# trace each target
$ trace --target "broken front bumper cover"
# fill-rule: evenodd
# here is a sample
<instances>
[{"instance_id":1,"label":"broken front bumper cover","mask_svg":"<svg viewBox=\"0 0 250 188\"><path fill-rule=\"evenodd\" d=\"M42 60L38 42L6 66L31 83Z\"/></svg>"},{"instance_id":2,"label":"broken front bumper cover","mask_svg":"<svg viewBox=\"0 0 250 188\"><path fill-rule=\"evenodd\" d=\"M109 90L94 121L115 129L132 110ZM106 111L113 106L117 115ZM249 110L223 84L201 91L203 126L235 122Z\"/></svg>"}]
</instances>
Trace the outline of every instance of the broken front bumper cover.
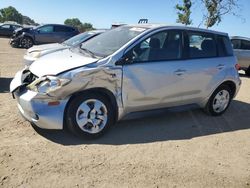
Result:
<instances>
[{"instance_id":1,"label":"broken front bumper cover","mask_svg":"<svg viewBox=\"0 0 250 188\"><path fill-rule=\"evenodd\" d=\"M26 86L22 85L22 79L23 71L25 70L22 70L17 73L12 81L10 85L10 90L15 98L17 99L18 104L18 108L23 117L27 120L33 123L37 126L44 129L63 129L64 110L69 99L60 100L56 100L57 101L58 101L57 105L49 105L49 103L55 101L55 100L51 99L50 99L48 95L47 99L45 96L33 91L27 89Z\"/></svg>"},{"instance_id":2,"label":"broken front bumper cover","mask_svg":"<svg viewBox=\"0 0 250 188\"><path fill-rule=\"evenodd\" d=\"M17 89L13 94L17 100L18 104L18 108L23 117L27 120L33 123L37 126L44 129L63 129L64 110L69 99L65 100L60 100L58 105L54 105L50 106L48 104L53 101L51 101L42 99L37 99L38 95L37 93L26 89L20 90L22 89Z\"/></svg>"}]
</instances>

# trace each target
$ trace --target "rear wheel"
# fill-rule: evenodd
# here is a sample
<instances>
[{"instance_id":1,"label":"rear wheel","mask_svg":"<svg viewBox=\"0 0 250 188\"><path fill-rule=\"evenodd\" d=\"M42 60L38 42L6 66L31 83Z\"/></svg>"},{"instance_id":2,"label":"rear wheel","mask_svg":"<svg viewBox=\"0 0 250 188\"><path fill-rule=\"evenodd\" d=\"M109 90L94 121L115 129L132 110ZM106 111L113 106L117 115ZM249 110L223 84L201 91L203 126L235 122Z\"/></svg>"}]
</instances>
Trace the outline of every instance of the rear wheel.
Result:
<instances>
[{"instance_id":1,"label":"rear wheel","mask_svg":"<svg viewBox=\"0 0 250 188\"><path fill-rule=\"evenodd\" d=\"M222 114L226 111L229 106L232 99L232 93L229 86L225 85L222 85L216 89L210 98L205 108L205 111L209 114L213 116L217 116Z\"/></svg>"},{"instance_id":2,"label":"rear wheel","mask_svg":"<svg viewBox=\"0 0 250 188\"><path fill-rule=\"evenodd\" d=\"M101 135L109 128L114 124L114 115L111 103L103 96L99 94L93 93L86 93L86 94L78 96L74 98L70 102L66 110L66 124L68 129L75 134L86 137L91 138L97 137Z\"/></svg>"},{"instance_id":3,"label":"rear wheel","mask_svg":"<svg viewBox=\"0 0 250 188\"><path fill-rule=\"evenodd\" d=\"M33 40L29 37L23 37L20 42L20 43L22 47L27 49L33 46Z\"/></svg>"}]
</instances>

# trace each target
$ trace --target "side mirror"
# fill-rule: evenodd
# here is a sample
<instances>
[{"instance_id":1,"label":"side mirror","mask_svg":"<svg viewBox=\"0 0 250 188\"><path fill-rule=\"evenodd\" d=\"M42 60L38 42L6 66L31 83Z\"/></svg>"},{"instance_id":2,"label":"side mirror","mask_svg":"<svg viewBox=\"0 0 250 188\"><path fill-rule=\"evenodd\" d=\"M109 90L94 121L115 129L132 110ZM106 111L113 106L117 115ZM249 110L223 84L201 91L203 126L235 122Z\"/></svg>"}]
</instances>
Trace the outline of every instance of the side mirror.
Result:
<instances>
[{"instance_id":1,"label":"side mirror","mask_svg":"<svg viewBox=\"0 0 250 188\"><path fill-rule=\"evenodd\" d=\"M116 62L115 64L118 65L122 65L132 63L133 61L131 57L127 57L125 56L123 57Z\"/></svg>"}]
</instances>

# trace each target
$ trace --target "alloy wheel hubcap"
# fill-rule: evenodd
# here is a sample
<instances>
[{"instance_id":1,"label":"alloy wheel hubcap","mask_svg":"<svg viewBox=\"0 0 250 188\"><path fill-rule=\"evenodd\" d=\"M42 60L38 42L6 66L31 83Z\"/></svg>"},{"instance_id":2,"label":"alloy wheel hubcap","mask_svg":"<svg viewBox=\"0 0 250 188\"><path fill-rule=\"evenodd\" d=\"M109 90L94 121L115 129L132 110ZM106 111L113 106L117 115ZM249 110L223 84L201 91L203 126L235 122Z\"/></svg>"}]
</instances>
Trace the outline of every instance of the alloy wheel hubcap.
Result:
<instances>
[{"instance_id":1,"label":"alloy wheel hubcap","mask_svg":"<svg viewBox=\"0 0 250 188\"><path fill-rule=\"evenodd\" d=\"M26 38L24 38L21 43L22 46L26 48L28 48L32 46L32 41L30 39Z\"/></svg>"},{"instance_id":2,"label":"alloy wheel hubcap","mask_svg":"<svg viewBox=\"0 0 250 188\"><path fill-rule=\"evenodd\" d=\"M108 117L106 105L100 101L96 99L90 99L85 101L78 107L76 114L76 121L80 129L84 131L92 134L99 133L106 125Z\"/></svg>"},{"instance_id":3,"label":"alloy wheel hubcap","mask_svg":"<svg viewBox=\"0 0 250 188\"><path fill-rule=\"evenodd\" d=\"M225 110L227 107L229 103L230 99L230 95L228 91L226 90L222 90L218 92L213 101L213 110L218 113L219 113Z\"/></svg>"}]
</instances>

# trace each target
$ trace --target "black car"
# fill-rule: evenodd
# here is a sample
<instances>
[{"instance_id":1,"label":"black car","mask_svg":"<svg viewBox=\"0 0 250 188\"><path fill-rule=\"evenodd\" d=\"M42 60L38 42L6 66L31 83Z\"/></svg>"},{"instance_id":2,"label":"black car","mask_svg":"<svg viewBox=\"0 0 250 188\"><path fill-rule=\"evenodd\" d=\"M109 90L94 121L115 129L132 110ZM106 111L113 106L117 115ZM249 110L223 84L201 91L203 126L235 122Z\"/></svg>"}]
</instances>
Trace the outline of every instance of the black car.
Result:
<instances>
[{"instance_id":1,"label":"black car","mask_svg":"<svg viewBox=\"0 0 250 188\"><path fill-rule=\"evenodd\" d=\"M1 24L0 27L0 36L5 36L9 37L12 36L12 35L14 31L15 30L19 28L22 28L22 26L17 24L13 24L5 23L3 24Z\"/></svg>"},{"instance_id":2,"label":"black car","mask_svg":"<svg viewBox=\"0 0 250 188\"><path fill-rule=\"evenodd\" d=\"M10 44L14 47L20 47L29 48L33 46L34 45L52 43L60 43L80 33L76 28L70 26L55 24L46 24L48 25L44 25L33 28L24 28L15 30L11 39Z\"/></svg>"}]
</instances>

